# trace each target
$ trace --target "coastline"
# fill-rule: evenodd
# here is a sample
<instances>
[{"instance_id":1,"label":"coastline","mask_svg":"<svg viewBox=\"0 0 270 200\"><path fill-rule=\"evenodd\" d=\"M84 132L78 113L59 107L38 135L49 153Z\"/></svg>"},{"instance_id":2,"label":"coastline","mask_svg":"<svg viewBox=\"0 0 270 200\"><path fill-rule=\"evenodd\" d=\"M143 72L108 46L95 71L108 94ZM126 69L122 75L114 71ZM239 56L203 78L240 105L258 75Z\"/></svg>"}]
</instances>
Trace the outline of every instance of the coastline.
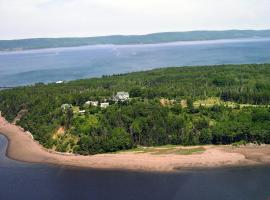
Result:
<instances>
[{"instance_id":1,"label":"coastline","mask_svg":"<svg viewBox=\"0 0 270 200\"><path fill-rule=\"evenodd\" d=\"M130 151L118 153L112 153L92 155L86 156L61 153L56 152L46 149L32 139L30 135L21 128L15 125L8 123L4 118L0 116L0 134L4 135L8 140L8 144L6 152L6 156L12 159L20 161L32 163L49 164L60 166L77 167L93 169L105 169L128 170L141 171L164 172L170 172L188 169L194 169L228 167L264 165L270 164L270 145L256 146L254 145L241 147L223 146L216 146L212 145L204 146L205 150L202 154L183 155L169 154L155 155L148 153L138 153Z\"/></svg>"},{"instance_id":2,"label":"coastline","mask_svg":"<svg viewBox=\"0 0 270 200\"><path fill-rule=\"evenodd\" d=\"M93 44L89 44L70 46L45 47L37 48L29 48L13 49L15 48L0 50L0 54L8 54L17 53L32 52L49 51L64 50L68 49L79 50L85 48L109 47L114 46L125 47L129 47L131 46L136 47L145 46L149 47L162 46L175 46L179 45L184 46L198 44L196 45L211 44L217 44L247 42L260 42L269 41L270 37L266 36L268 37L246 37L234 38L212 39L207 39L185 40L179 40L166 42L162 42L138 43L127 43L119 44L115 43Z\"/></svg>"}]
</instances>

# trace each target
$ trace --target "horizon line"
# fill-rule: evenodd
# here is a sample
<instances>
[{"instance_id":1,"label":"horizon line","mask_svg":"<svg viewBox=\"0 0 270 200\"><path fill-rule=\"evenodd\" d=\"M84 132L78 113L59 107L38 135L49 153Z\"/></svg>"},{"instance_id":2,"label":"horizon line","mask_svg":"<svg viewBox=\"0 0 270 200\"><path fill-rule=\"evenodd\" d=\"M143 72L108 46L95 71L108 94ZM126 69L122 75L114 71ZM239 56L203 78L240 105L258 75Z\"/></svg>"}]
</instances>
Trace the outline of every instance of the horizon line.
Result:
<instances>
[{"instance_id":1,"label":"horizon line","mask_svg":"<svg viewBox=\"0 0 270 200\"><path fill-rule=\"evenodd\" d=\"M121 36L125 37L132 36L144 36L157 34L164 33L182 33L201 32L217 32L236 31L270 31L270 28L266 28L268 29L219 29L221 30L215 29L200 29L196 30L178 31L167 31L155 32L151 32L143 34L112 34L104 35L86 36L65 36L47 37L28 37L22 38L4 39L0 39L0 41L7 41L24 40L29 40L34 39L32 40L39 39L63 39L82 38L91 38L106 37Z\"/></svg>"}]
</instances>

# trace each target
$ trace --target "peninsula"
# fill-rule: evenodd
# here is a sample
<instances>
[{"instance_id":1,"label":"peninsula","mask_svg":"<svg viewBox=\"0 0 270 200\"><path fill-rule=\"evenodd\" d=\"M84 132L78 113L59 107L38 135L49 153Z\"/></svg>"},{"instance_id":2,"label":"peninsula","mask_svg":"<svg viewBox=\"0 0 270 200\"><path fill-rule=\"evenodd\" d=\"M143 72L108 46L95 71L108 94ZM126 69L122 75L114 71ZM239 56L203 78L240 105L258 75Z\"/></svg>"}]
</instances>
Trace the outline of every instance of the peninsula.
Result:
<instances>
[{"instance_id":1,"label":"peninsula","mask_svg":"<svg viewBox=\"0 0 270 200\"><path fill-rule=\"evenodd\" d=\"M23 129L8 122L2 117L0 117L0 133L4 135L9 141L7 152L7 156L12 159L27 162L45 164L51 164L59 166L81 167L85 168L106 169L117 169L128 170L145 171L170 172L178 170L220 167L233 167L270 164L270 145L260 146L233 147L231 146L215 146L211 145L200 147L206 150L200 153L195 153L191 155L180 155L168 153L153 154L149 152L130 151L111 154L103 154L87 156L68 154L64 154L46 149L31 138L29 134L23 131ZM194 147L180 147L178 148L191 149L198 148L198 146Z\"/></svg>"},{"instance_id":2,"label":"peninsula","mask_svg":"<svg viewBox=\"0 0 270 200\"><path fill-rule=\"evenodd\" d=\"M164 171L170 171L181 168L235 166L264 164L269 163L270 122L270 93L269 84L270 69L269 64L254 64L250 65L238 65L164 68L149 71L115 75L75 81L47 84L39 83L35 85L15 88L0 91L0 109L2 114L0 126L0 132L9 139L8 156L14 159L31 162L56 164L85 167Z\"/></svg>"}]
</instances>

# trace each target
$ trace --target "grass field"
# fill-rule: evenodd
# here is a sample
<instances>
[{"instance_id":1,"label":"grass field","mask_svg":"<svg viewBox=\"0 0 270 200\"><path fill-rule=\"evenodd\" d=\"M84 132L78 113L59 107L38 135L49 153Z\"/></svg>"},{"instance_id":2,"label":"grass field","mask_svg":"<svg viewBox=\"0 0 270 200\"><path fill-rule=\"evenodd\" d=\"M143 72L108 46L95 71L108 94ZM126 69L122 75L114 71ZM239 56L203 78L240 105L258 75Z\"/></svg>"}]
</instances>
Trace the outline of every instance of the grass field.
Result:
<instances>
[{"instance_id":1,"label":"grass field","mask_svg":"<svg viewBox=\"0 0 270 200\"><path fill-rule=\"evenodd\" d=\"M220 98L216 97L210 97L212 98L208 98L204 100L198 100L193 103L194 107L204 106L205 107L211 107L215 105L222 105L227 106L233 108L237 108L239 106L240 108L247 107L255 107L264 106L266 105L261 105L245 104L240 104L233 102L228 101L226 102L222 101Z\"/></svg>"},{"instance_id":2,"label":"grass field","mask_svg":"<svg viewBox=\"0 0 270 200\"><path fill-rule=\"evenodd\" d=\"M169 154L180 155L187 155L203 153L205 150L205 148L201 147L186 147L174 145L164 145L166 146L150 147L138 147L134 149L123 151L119 151L118 153L132 152L135 153L149 153L153 155L165 155Z\"/></svg>"}]
</instances>

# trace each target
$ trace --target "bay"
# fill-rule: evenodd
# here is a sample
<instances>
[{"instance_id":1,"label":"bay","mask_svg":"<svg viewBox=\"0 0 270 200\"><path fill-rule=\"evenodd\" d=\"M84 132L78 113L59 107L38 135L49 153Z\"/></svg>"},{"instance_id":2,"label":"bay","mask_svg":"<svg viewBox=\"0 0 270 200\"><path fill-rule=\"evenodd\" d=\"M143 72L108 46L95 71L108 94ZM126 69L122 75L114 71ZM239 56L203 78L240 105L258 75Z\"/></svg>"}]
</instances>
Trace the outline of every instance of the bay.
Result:
<instances>
[{"instance_id":1,"label":"bay","mask_svg":"<svg viewBox=\"0 0 270 200\"><path fill-rule=\"evenodd\" d=\"M180 42L157 44L125 45L103 45L61 48L7 52L0 52L0 87L26 85L42 82L47 83L62 80L71 80L115 74L154 69L154 68L178 66L212 65L229 64L264 63L270 63L270 38L251 38L249 39L215 40L211 41Z\"/></svg>"}]
</instances>

